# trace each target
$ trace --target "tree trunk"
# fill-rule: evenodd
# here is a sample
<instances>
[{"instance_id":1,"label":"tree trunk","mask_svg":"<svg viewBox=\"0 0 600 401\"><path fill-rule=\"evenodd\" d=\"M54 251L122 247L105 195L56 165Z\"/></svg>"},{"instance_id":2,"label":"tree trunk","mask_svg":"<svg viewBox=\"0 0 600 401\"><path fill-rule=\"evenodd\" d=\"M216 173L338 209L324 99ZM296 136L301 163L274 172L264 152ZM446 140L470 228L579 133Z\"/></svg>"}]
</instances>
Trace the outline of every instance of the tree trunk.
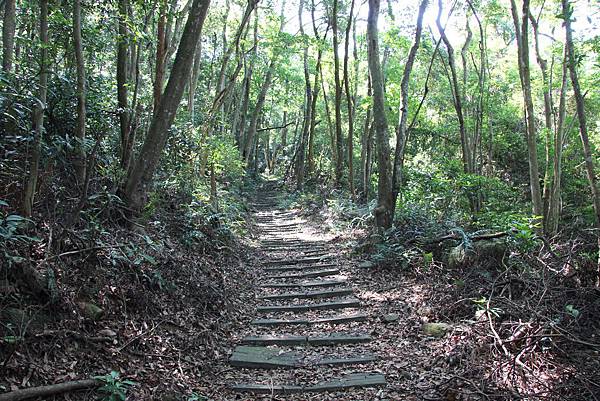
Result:
<instances>
[{"instance_id":1,"label":"tree trunk","mask_svg":"<svg viewBox=\"0 0 600 401\"><path fill-rule=\"evenodd\" d=\"M462 100L461 89L459 84L454 55L454 50L445 32L445 28L441 25L441 16L443 9L442 0L438 0L438 4L439 8L436 23L438 30L447 49L448 55L448 64L450 68L450 82L454 107L456 112L459 125L461 146L462 152L463 169L465 173L471 173L471 165L469 147L470 149L464 118Z\"/></svg>"},{"instance_id":2,"label":"tree trunk","mask_svg":"<svg viewBox=\"0 0 600 401\"><path fill-rule=\"evenodd\" d=\"M344 152L343 146L342 123L341 109L342 89L340 74L338 29L337 19L338 19L338 0L333 0L332 21L333 46L334 62L335 100L334 106L335 110L335 128L336 146L335 150L337 155L336 159L335 180L337 186L341 186L342 184Z\"/></svg>"},{"instance_id":3,"label":"tree trunk","mask_svg":"<svg viewBox=\"0 0 600 401\"><path fill-rule=\"evenodd\" d=\"M300 34L306 42L304 46L303 55L303 66L305 82L305 93L304 116L301 135L299 139L297 152L295 173L296 177L297 190L302 191L304 183L305 169L305 150L309 137L312 118L313 103L311 82L309 70L309 56L308 54L309 44L305 35L303 25L302 16L304 5L304 0L300 0L298 12Z\"/></svg>"},{"instance_id":4,"label":"tree trunk","mask_svg":"<svg viewBox=\"0 0 600 401\"><path fill-rule=\"evenodd\" d=\"M337 160L338 155L337 152L337 143L332 122L331 116L327 94L325 86L325 81L323 77L323 72L321 68L320 72L322 92L323 92L323 99L325 107L326 114L328 126L328 130L330 141L331 154L333 161L333 167L337 166L338 161Z\"/></svg>"},{"instance_id":5,"label":"tree trunk","mask_svg":"<svg viewBox=\"0 0 600 401\"><path fill-rule=\"evenodd\" d=\"M118 0L118 26L117 49L117 70L116 74L117 84L117 100L119 116L121 147L121 167L124 171L128 171L132 155L128 152L130 139L130 118L128 98L128 72L129 34L127 26L129 4L129 0Z\"/></svg>"},{"instance_id":6,"label":"tree trunk","mask_svg":"<svg viewBox=\"0 0 600 401\"><path fill-rule=\"evenodd\" d=\"M561 0L564 22L566 38L565 44L567 53L568 68L576 104L577 115L579 124L579 131L582 144L586 171L592 196L592 201L595 213L596 234L598 239L598 246L599 250L598 257L598 273L596 285L600 287L600 194L596 180L596 176L592 150L589 139L584 104L584 96L581 91L577 70L577 58L573 43L571 21L573 10L569 0Z\"/></svg>"},{"instance_id":7,"label":"tree trunk","mask_svg":"<svg viewBox=\"0 0 600 401\"><path fill-rule=\"evenodd\" d=\"M243 157L248 168L250 166L249 162L255 147L255 139L257 131L258 123L267 94L272 82L273 75L279 54L279 50L274 50L268 69L262 84L261 88L251 120L249 130L245 142ZM283 30L285 22L284 13L286 1L282 2L281 10L279 32Z\"/></svg>"},{"instance_id":8,"label":"tree trunk","mask_svg":"<svg viewBox=\"0 0 600 401\"><path fill-rule=\"evenodd\" d=\"M401 94L400 117L398 125L396 128L396 143L393 167L392 183L394 206L396 202L402 180L402 169L406 143L406 135L409 111L408 108L408 88L410 81L410 77L418 49L419 49L421 39L423 16L428 5L428 0L422 0L419 8L416 26L414 41L405 64L401 84Z\"/></svg>"},{"instance_id":9,"label":"tree trunk","mask_svg":"<svg viewBox=\"0 0 600 401\"><path fill-rule=\"evenodd\" d=\"M558 114L558 122L555 127L554 136L553 169L551 188L548 197L548 208L544 227L546 235L555 235L558 231L560 220L560 204L562 172L562 153L565 129L566 109L566 98L568 74L567 68L568 58L567 50L565 45L562 67L562 78Z\"/></svg>"},{"instance_id":10,"label":"tree trunk","mask_svg":"<svg viewBox=\"0 0 600 401\"><path fill-rule=\"evenodd\" d=\"M526 128L526 138L528 150L528 155L530 182L530 186L534 215L543 217L543 205L539 177L539 171L537 155L537 148L535 118L533 107L529 62L528 18L529 14L529 0L523 0L522 11L523 15L520 23L515 0L511 0L511 12L515 28L518 51L518 65L525 108Z\"/></svg>"},{"instance_id":11,"label":"tree trunk","mask_svg":"<svg viewBox=\"0 0 600 401\"><path fill-rule=\"evenodd\" d=\"M547 233L548 218L550 198L552 190L551 187L553 184L553 172L551 158L555 160L555 155L551 155L551 133L553 132L552 105L551 95L552 89L549 82L547 61L542 56L539 43L539 22L529 12L529 19L533 29L533 35L536 55L536 59L542 74L544 106L544 118L546 131L545 134L545 169L543 190L542 194L544 219L545 223L544 232Z\"/></svg>"},{"instance_id":12,"label":"tree trunk","mask_svg":"<svg viewBox=\"0 0 600 401\"><path fill-rule=\"evenodd\" d=\"M164 83L166 66L167 40L166 35L167 13L167 0L159 0L160 2L158 23L157 30L156 54L155 67L155 77L153 89L153 110L155 114L161 99Z\"/></svg>"},{"instance_id":13,"label":"tree trunk","mask_svg":"<svg viewBox=\"0 0 600 401\"><path fill-rule=\"evenodd\" d=\"M82 185L84 181L86 172L86 155L85 148L86 124L86 92L85 83L86 79L81 30L81 0L74 0L73 7L73 31L77 76L77 121L75 135L78 141L74 164L78 181Z\"/></svg>"},{"instance_id":14,"label":"tree trunk","mask_svg":"<svg viewBox=\"0 0 600 401\"><path fill-rule=\"evenodd\" d=\"M241 117L238 131L240 140L239 149L243 159L245 160L246 144L247 146L246 140L247 136L246 132L246 123L250 99L250 92L253 73L253 66L257 56L258 40L258 12L255 10L255 15L253 31L253 42L251 62L249 64L245 58L245 66L246 66L244 78L242 85L243 97L241 112Z\"/></svg>"},{"instance_id":15,"label":"tree trunk","mask_svg":"<svg viewBox=\"0 0 600 401\"><path fill-rule=\"evenodd\" d=\"M369 171L370 161L369 163L372 127L371 118L371 107L368 106L365 117L364 124L361 136L361 185L362 199L367 203L369 195L370 179ZM370 74L368 74L367 85L367 95L370 99L372 95L372 88Z\"/></svg>"},{"instance_id":16,"label":"tree trunk","mask_svg":"<svg viewBox=\"0 0 600 401\"><path fill-rule=\"evenodd\" d=\"M355 0L351 0L351 4L349 14L345 35L345 49L343 65L344 78L344 82L346 97L348 117L348 144L347 148L348 172L348 181L351 195L354 199L355 193L354 185L353 162L354 121L354 103L352 99L348 69L349 57L349 52L350 32L351 28L355 2Z\"/></svg>"},{"instance_id":17,"label":"tree trunk","mask_svg":"<svg viewBox=\"0 0 600 401\"><path fill-rule=\"evenodd\" d=\"M5 0L4 9L4 15L2 32L3 48L2 68L4 72L12 73L14 58L15 32L16 30L16 0Z\"/></svg>"},{"instance_id":18,"label":"tree trunk","mask_svg":"<svg viewBox=\"0 0 600 401\"><path fill-rule=\"evenodd\" d=\"M322 64L323 46L317 46L317 60L315 70L315 78L313 88L313 96L311 108L311 114L310 129L308 143L308 147L307 164L308 174L313 174L315 170L314 155L314 146L315 132L317 121L317 104L319 91L321 87L322 69ZM326 40L330 26L328 22L322 39L320 36L315 17L315 9L316 9L314 0L312 0L311 14L314 36L317 41Z\"/></svg>"},{"instance_id":19,"label":"tree trunk","mask_svg":"<svg viewBox=\"0 0 600 401\"><path fill-rule=\"evenodd\" d=\"M197 88L198 81L200 73L200 69L202 54L202 42L199 40L195 50L195 54L193 66L190 75L190 82L188 86L188 110L190 114L190 119L193 125L195 120L195 96Z\"/></svg>"},{"instance_id":20,"label":"tree trunk","mask_svg":"<svg viewBox=\"0 0 600 401\"><path fill-rule=\"evenodd\" d=\"M271 60L262 84L260 92L257 99L254 111L252 115L247 136L246 135L243 157L247 166L251 166L249 164L254 146L254 141L257 131L259 118L263 108L268 91L272 82L272 78L276 63L276 54L274 54Z\"/></svg>"},{"instance_id":21,"label":"tree trunk","mask_svg":"<svg viewBox=\"0 0 600 401\"><path fill-rule=\"evenodd\" d=\"M368 54L368 60L369 70L372 78L373 92L373 112L375 132L377 143L378 169L379 173L378 182L378 204L374 211L375 218L377 227L386 229L392 226L393 220L393 197L391 185L391 174L388 126L385 111L385 97L382 72L379 52L378 35L378 17L380 6L380 0L369 0L369 10L367 24Z\"/></svg>"},{"instance_id":22,"label":"tree trunk","mask_svg":"<svg viewBox=\"0 0 600 401\"><path fill-rule=\"evenodd\" d=\"M23 202L23 213L25 217L31 217L37 188L37 184L41 154L41 150L42 136L44 132L44 112L46 107L47 93L48 69L48 0L40 0L40 20L39 31L41 44L39 57L40 67L38 98L33 113L33 127L34 138L29 169L29 174L25 190Z\"/></svg>"},{"instance_id":23,"label":"tree trunk","mask_svg":"<svg viewBox=\"0 0 600 401\"><path fill-rule=\"evenodd\" d=\"M125 185L124 194L128 205L135 210L139 210L145 202L145 195L152 178L169 135L169 130L173 122L185 88L186 79L189 75L194 59L194 54L211 0L194 0L186 23L168 82L157 110L152 119L146 138L139 155Z\"/></svg>"}]
</instances>

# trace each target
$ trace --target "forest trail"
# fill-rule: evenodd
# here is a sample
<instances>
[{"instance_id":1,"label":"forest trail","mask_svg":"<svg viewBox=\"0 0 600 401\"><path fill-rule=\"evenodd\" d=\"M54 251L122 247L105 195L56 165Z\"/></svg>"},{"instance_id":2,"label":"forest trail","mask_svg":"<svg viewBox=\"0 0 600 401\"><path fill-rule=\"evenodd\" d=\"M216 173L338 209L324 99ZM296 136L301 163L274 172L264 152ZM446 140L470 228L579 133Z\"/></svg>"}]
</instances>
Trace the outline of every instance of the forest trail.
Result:
<instances>
[{"instance_id":1,"label":"forest trail","mask_svg":"<svg viewBox=\"0 0 600 401\"><path fill-rule=\"evenodd\" d=\"M278 208L278 194L271 183L267 183L254 201L255 219L260 232L261 249L266 257L261 264L261 273L255 286L257 299L256 318L252 321L247 333L233 350L229 362L235 369L231 389L242 397L265 395L285 394L287 400L292 393L305 400L315 393L336 392L331 399L356 399L358 389L372 389L387 385L384 375L372 369L372 363L379 358L363 346L373 340L368 333L370 315L361 310L361 304L343 267L337 262L336 253L307 223L296 211ZM321 399L324 395L314 395Z\"/></svg>"}]
</instances>

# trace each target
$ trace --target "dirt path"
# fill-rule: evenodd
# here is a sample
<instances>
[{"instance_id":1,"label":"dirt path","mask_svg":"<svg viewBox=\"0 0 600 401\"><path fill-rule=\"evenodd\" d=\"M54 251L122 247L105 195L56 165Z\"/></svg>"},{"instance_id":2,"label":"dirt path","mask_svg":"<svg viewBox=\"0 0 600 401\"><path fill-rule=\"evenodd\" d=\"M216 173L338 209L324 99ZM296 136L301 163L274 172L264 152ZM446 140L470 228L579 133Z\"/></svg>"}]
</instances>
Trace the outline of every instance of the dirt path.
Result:
<instances>
[{"instance_id":1,"label":"dirt path","mask_svg":"<svg viewBox=\"0 0 600 401\"><path fill-rule=\"evenodd\" d=\"M254 202L255 219L260 230L260 248L264 257L255 287L257 303L256 313L244 333L240 333L228 362L233 370L228 372L229 390L224 399L380 399L387 384L385 376L374 364L382 358L373 348L370 330L372 317L362 306L348 271L340 262L339 253L329 244L326 236L314 229L300 215L298 210L277 210L277 192L264 190Z\"/></svg>"}]
</instances>

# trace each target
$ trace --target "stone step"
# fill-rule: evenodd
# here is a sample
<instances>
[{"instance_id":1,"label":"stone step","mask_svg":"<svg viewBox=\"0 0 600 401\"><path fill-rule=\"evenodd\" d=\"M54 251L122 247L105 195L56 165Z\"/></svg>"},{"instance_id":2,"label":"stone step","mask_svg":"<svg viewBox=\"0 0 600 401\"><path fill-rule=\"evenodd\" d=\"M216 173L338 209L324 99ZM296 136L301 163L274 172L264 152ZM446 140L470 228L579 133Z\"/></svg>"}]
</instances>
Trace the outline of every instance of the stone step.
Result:
<instances>
[{"instance_id":1,"label":"stone step","mask_svg":"<svg viewBox=\"0 0 600 401\"><path fill-rule=\"evenodd\" d=\"M320 262L332 258L328 255L326 256L311 256L299 257L291 259L290 258L278 259L273 259L265 261L263 265L270 266L287 266Z\"/></svg>"},{"instance_id":2,"label":"stone step","mask_svg":"<svg viewBox=\"0 0 600 401\"><path fill-rule=\"evenodd\" d=\"M365 343L372 340L371 336L364 334L333 333L323 336L310 336L280 335L278 336L270 335L248 336L241 340L241 344L248 345L269 346L269 345L292 346L302 345L319 346L327 346L349 344Z\"/></svg>"},{"instance_id":3,"label":"stone step","mask_svg":"<svg viewBox=\"0 0 600 401\"><path fill-rule=\"evenodd\" d=\"M282 305L260 306L256 308L257 312L263 313L276 312L292 312L297 313L318 310L336 310L350 308L360 307L360 301L355 298L348 299L332 302L327 302L311 304L291 305Z\"/></svg>"},{"instance_id":4,"label":"stone step","mask_svg":"<svg viewBox=\"0 0 600 401\"><path fill-rule=\"evenodd\" d=\"M272 279L296 279L313 278L324 277L339 274L340 270L336 268L330 269L321 270L306 272L295 274L273 275L265 276L265 278Z\"/></svg>"},{"instance_id":5,"label":"stone step","mask_svg":"<svg viewBox=\"0 0 600 401\"><path fill-rule=\"evenodd\" d=\"M268 272L274 272L297 271L303 271L312 269L334 268L338 265L334 263L321 263L323 264L302 265L298 265L282 266L263 268L263 271Z\"/></svg>"},{"instance_id":6,"label":"stone step","mask_svg":"<svg viewBox=\"0 0 600 401\"><path fill-rule=\"evenodd\" d=\"M261 326L269 326L292 325L303 325L326 324L342 324L346 323L367 321L370 316L360 313L347 315L340 315L332 317L311 320L305 319L256 319L251 322L251 324Z\"/></svg>"},{"instance_id":7,"label":"stone step","mask_svg":"<svg viewBox=\"0 0 600 401\"><path fill-rule=\"evenodd\" d=\"M316 392L339 391L351 388L374 387L382 387L387 385L385 378L382 374L366 373L352 373L342 377L328 380L315 385L308 385L304 386L300 385L285 384L281 385L263 384L236 384L232 385L231 389L237 392L247 392L259 394L289 394L309 392Z\"/></svg>"},{"instance_id":8,"label":"stone step","mask_svg":"<svg viewBox=\"0 0 600 401\"><path fill-rule=\"evenodd\" d=\"M318 291L306 292L295 292L261 296L257 299L266 300L274 300L297 299L305 299L326 298L337 297L346 295L350 295L354 292L352 288L341 288L341 289Z\"/></svg>"},{"instance_id":9,"label":"stone step","mask_svg":"<svg viewBox=\"0 0 600 401\"><path fill-rule=\"evenodd\" d=\"M338 365L361 364L372 362L377 358L372 354L336 356L332 357L323 357L309 358L296 351L284 352L277 348L272 348L256 346L237 346L234 350L229 360L230 365L243 368L267 369L282 368L294 368L324 365Z\"/></svg>"},{"instance_id":10,"label":"stone step","mask_svg":"<svg viewBox=\"0 0 600 401\"><path fill-rule=\"evenodd\" d=\"M294 283L267 283L258 286L264 288L299 288L330 287L346 284L348 282L345 280L320 280L316 281L305 281Z\"/></svg>"}]
</instances>

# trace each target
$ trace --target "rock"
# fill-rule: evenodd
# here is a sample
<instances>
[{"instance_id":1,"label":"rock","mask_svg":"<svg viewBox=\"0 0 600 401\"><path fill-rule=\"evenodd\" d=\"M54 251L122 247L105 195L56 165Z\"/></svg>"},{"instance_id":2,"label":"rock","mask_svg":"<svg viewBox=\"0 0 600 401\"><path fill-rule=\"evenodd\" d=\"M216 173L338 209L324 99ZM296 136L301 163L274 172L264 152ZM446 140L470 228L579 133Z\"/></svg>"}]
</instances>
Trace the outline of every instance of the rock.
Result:
<instances>
[{"instance_id":1,"label":"rock","mask_svg":"<svg viewBox=\"0 0 600 401\"><path fill-rule=\"evenodd\" d=\"M448 324L444 323L426 323L422 325L422 330L426 335L439 338L443 337L452 326Z\"/></svg>"},{"instance_id":2,"label":"rock","mask_svg":"<svg viewBox=\"0 0 600 401\"><path fill-rule=\"evenodd\" d=\"M465 248L463 244L452 248L448 256L448 264L450 268L456 268L464 266L471 265L478 263L493 263L495 264L502 260L507 250L507 244L505 239L494 239L492 240L473 241L471 248Z\"/></svg>"},{"instance_id":3,"label":"rock","mask_svg":"<svg viewBox=\"0 0 600 401\"><path fill-rule=\"evenodd\" d=\"M395 313L391 313L383 316L382 317L382 321L388 323L394 322L398 320L399 318L399 314Z\"/></svg>"},{"instance_id":4,"label":"rock","mask_svg":"<svg viewBox=\"0 0 600 401\"><path fill-rule=\"evenodd\" d=\"M375 263L369 260L368 260L361 262L358 266L359 268L366 269L370 269L375 267L376 265Z\"/></svg>"},{"instance_id":5,"label":"rock","mask_svg":"<svg viewBox=\"0 0 600 401\"><path fill-rule=\"evenodd\" d=\"M110 337L116 337L117 335L118 334L114 331L109 329L104 329L102 330L101 330L97 333L101 336Z\"/></svg>"},{"instance_id":6,"label":"rock","mask_svg":"<svg viewBox=\"0 0 600 401\"><path fill-rule=\"evenodd\" d=\"M92 320L97 320L101 317L104 312L104 310L98 306L92 303L88 302L81 301L77 303L84 317L88 318Z\"/></svg>"}]
</instances>

